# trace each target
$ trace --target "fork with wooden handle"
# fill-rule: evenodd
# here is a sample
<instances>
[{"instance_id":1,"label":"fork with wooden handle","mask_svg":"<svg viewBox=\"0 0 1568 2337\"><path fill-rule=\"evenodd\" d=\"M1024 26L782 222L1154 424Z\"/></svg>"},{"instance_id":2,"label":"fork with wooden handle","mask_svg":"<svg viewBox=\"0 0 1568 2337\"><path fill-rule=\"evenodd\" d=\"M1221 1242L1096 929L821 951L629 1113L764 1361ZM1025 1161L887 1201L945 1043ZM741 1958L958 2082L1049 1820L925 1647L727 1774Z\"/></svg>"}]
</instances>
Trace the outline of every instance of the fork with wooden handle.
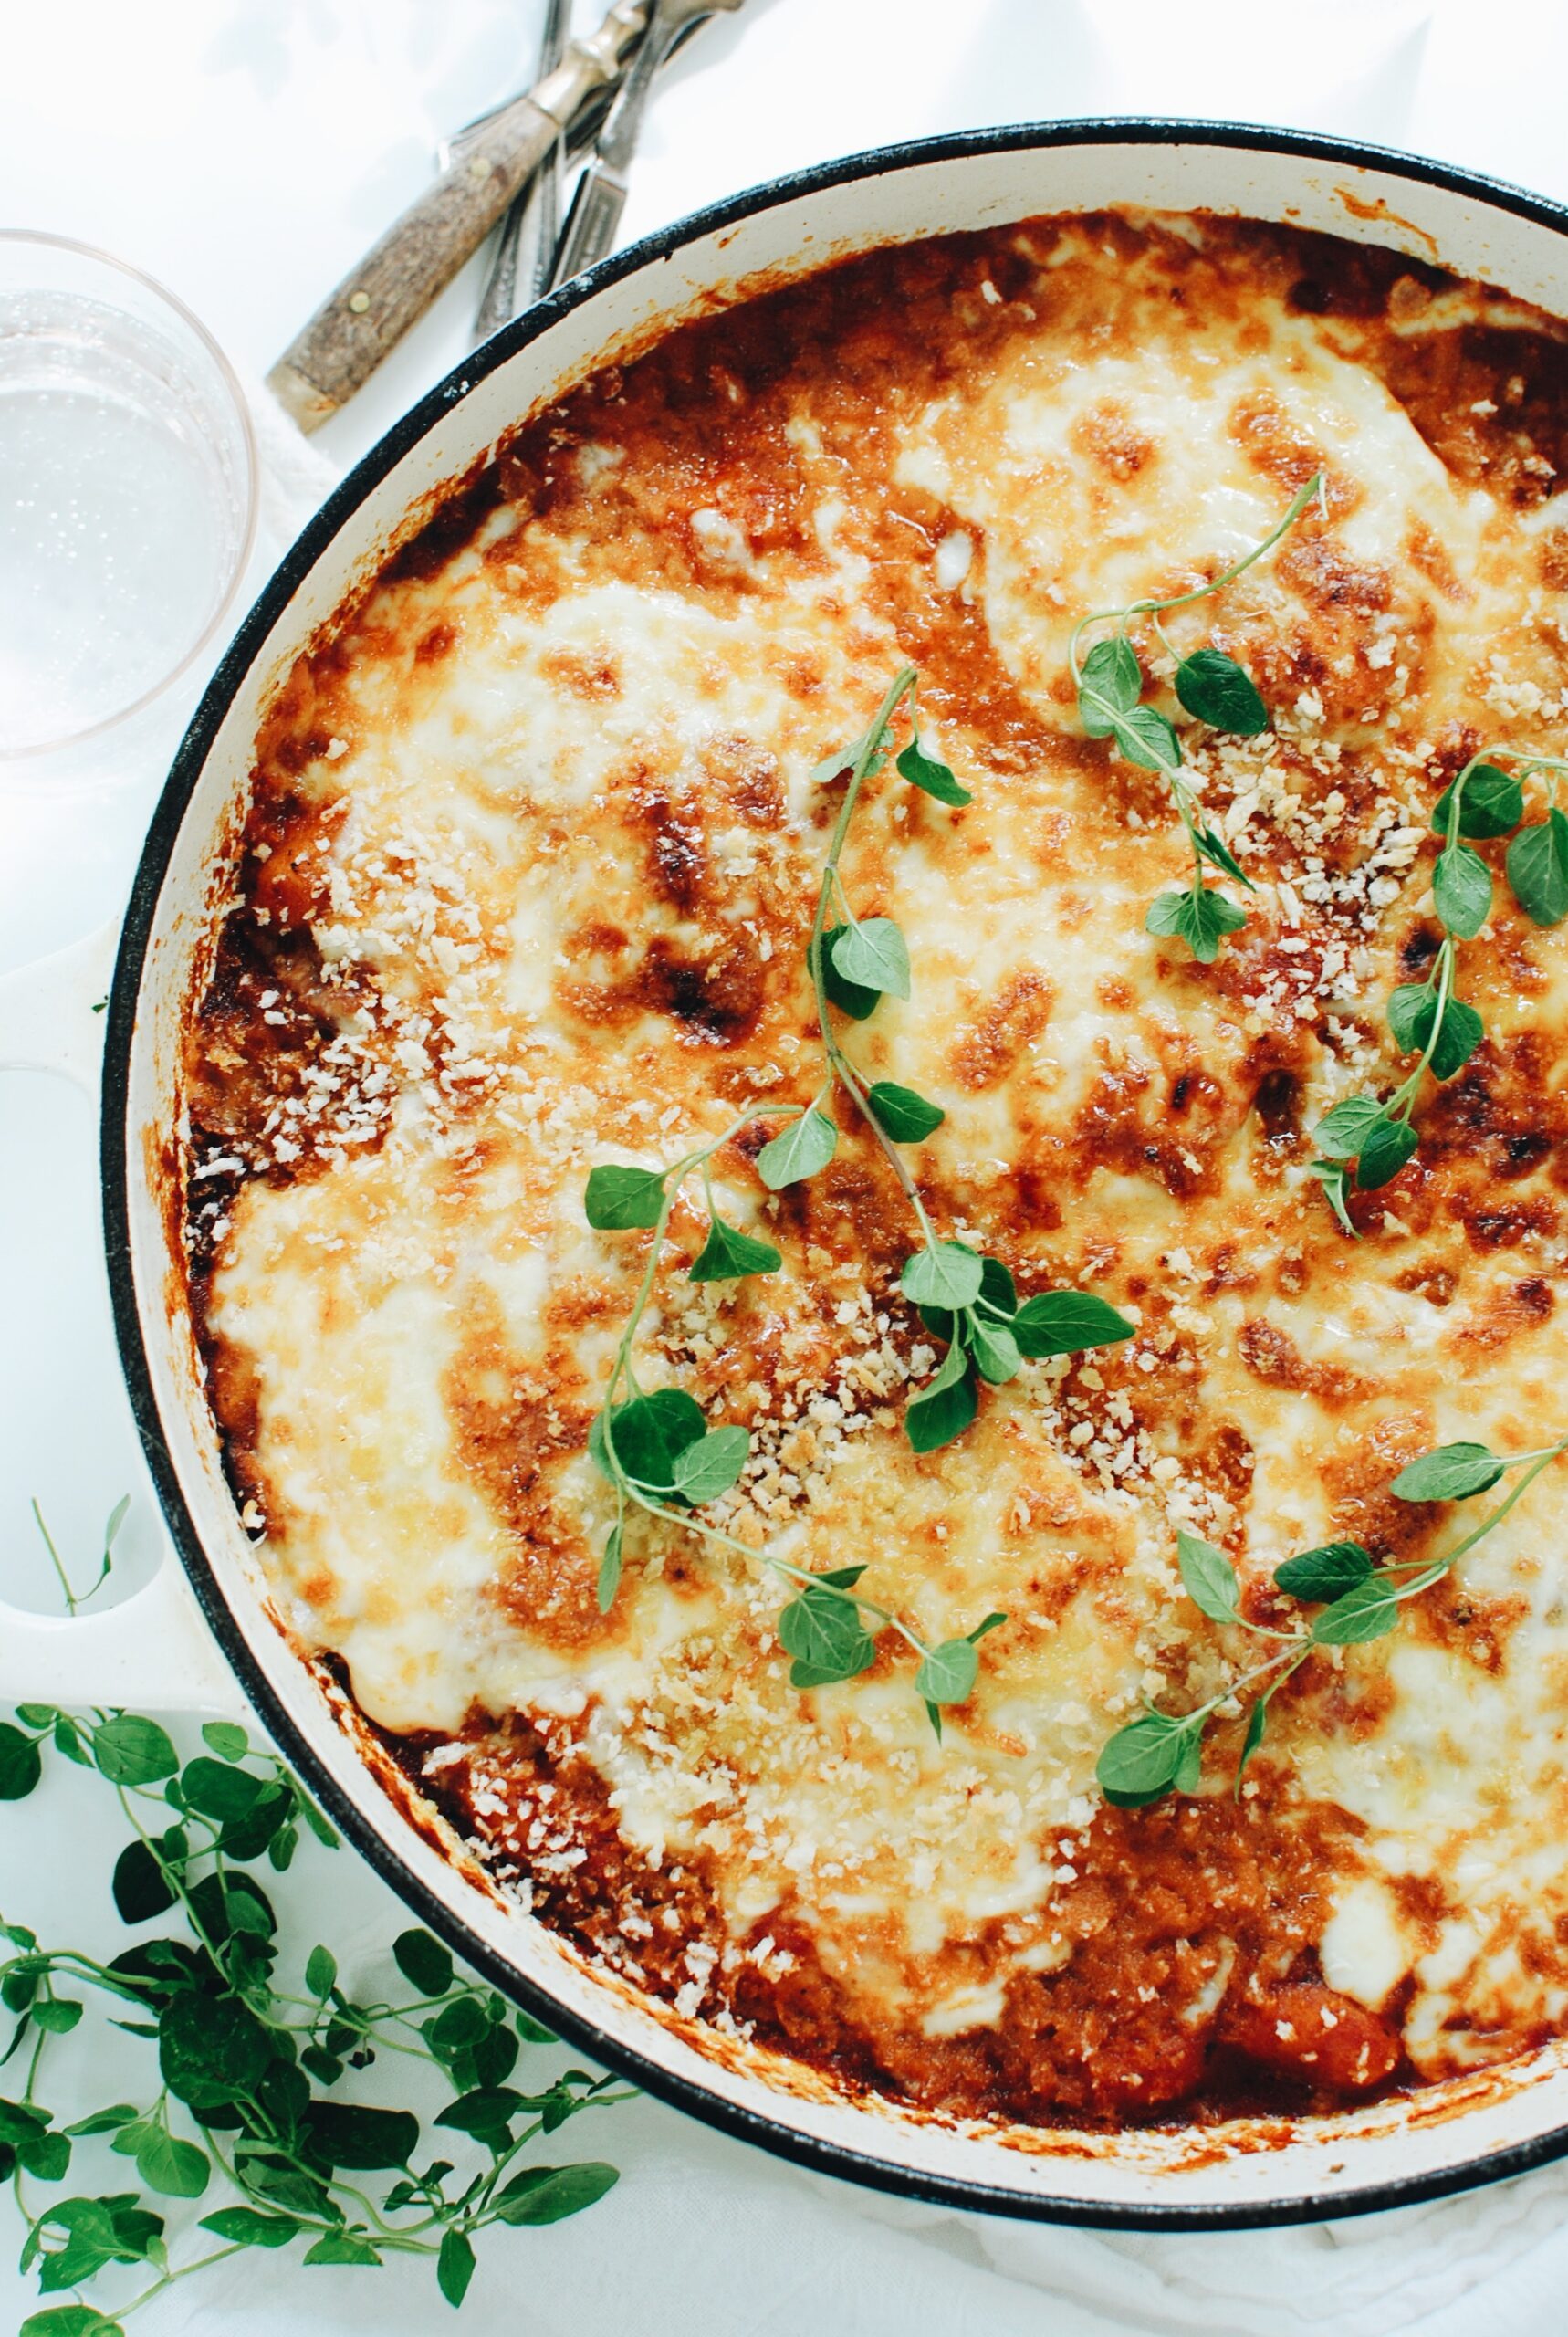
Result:
<instances>
[{"instance_id":1,"label":"fork with wooden handle","mask_svg":"<svg viewBox=\"0 0 1568 2337\"><path fill-rule=\"evenodd\" d=\"M558 140L548 156L512 203L502 219L486 282L475 317L473 338L476 344L489 338L542 294L559 236L563 140ZM570 0L546 0L545 24L540 47L538 78L542 78L560 63L568 33Z\"/></svg>"},{"instance_id":2,"label":"fork with wooden handle","mask_svg":"<svg viewBox=\"0 0 1568 2337\"><path fill-rule=\"evenodd\" d=\"M543 162L587 96L616 78L622 55L644 30L649 16L644 0L617 0L593 35L570 43L559 66L531 90L491 116L466 144L460 160L409 207L321 306L267 374L267 383L303 431L311 433L350 399L484 239L530 173Z\"/></svg>"},{"instance_id":3,"label":"fork with wooden handle","mask_svg":"<svg viewBox=\"0 0 1568 2337\"><path fill-rule=\"evenodd\" d=\"M627 198L627 177L657 71L683 35L717 10L737 10L743 0L653 0L647 30L610 108L593 155L580 178L550 273L549 288L555 288L603 257L612 248Z\"/></svg>"}]
</instances>

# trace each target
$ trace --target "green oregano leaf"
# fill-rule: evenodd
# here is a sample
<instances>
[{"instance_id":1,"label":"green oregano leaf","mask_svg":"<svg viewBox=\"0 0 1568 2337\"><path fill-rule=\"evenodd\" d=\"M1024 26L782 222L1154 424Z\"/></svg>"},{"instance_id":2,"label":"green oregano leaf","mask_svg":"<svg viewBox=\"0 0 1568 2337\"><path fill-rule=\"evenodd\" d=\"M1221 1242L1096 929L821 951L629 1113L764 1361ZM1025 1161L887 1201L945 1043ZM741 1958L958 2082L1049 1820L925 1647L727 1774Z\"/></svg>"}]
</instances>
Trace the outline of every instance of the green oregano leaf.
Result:
<instances>
[{"instance_id":1,"label":"green oregano leaf","mask_svg":"<svg viewBox=\"0 0 1568 2337\"><path fill-rule=\"evenodd\" d=\"M819 947L824 990L830 1002L854 1021L866 1021L875 1011L882 994L879 989L850 982L838 965L838 948L851 929L846 926L826 927L820 944L813 944L808 953L809 969L814 973Z\"/></svg>"},{"instance_id":2,"label":"green oregano leaf","mask_svg":"<svg viewBox=\"0 0 1568 2337\"><path fill-rule=\"evenodd\" d=\"M981 1378L993 1386L1004 1384L1018 1375L1023 1362L1022 1351L1009 1326L990 1321L971 1308L966 1314L963 1341Z\"/></svg>"},{"instance_id":3,"label":"green oregano leaf","mask_svg":"<svg viewBox=\"0 0 1568 2337\"><path fill-rule=\"evenodd\" d=\"M495 2210L499 2219L512 2226L543 2226L580 2213L596 2204L620 2180L617 2169L606 2164L589 2162L564 2167L535 2166L512 2178L500 2192Z\"/></svg>"},{"instance_id":4,"label":"green oregano leaf","mask_svg":"<svg viewBox=\"0 0 1568 2337\"><path fill-rule=\"evenodd\" d=\"M1417 1053L1424 1048L1437 1009L1437 995L1426 983L1398 985L1390 994L1387 1006L1387 1019L1396 1044L1403 1054Z\"/></svg>"},{"instance_id":5,"label":"green oregano leaf","mask_svg":"<svg viewBox=\"0 0 1568 2337\"><path fill-rule=\"evenodd\" d=\"M983 1269L979 1255L958 1242L946 1242L930 1245L913 1254L904 1264L899 1284L904 1294L913 1302L955 1311L968 1306L982 1294Z\"/></svg>"},{"instance_id":6,"label":"green oregano leaf","mask_svg":"<svg viewBox=\"0 0 1568 2337\"><path fill-rule=\"evenodd\" d=\"M1185 709L1217 730L1241 737L1258 736L1268 729L1269 717L1264 702L1251 678L1235 660L1217 650L1206 646L1181 659L1175 675L1176 695Z\"/></svg>"},{"instance_id":7,"label":"green oregano leaf","mask_svg":"<svg viewBox=\"0 0 1568 2337\"><path fill-rule=\"evenodd\" d=\"M455 2309L462 2305L476 2265L476 2259L471 2241L465 2233L450 2227L443 2234L437 2258L437 2281L442 2296Z\"/></svg>"},{"instance_id":8,"label":"green oregano leaf","mask_svg":"<svg viewBox=\"0 0 1568 2337\"><path fill-rule=\"evenodd\" d=\"M1350 1166L1343 1160L1318 1159L1308 1164L1307 1173L1319 1180L1334 1216L1343 1231L1353 1239L1357 1238L1357 1230L1349 1213Z\"/></svg>"},{"instance_id":9,"label":"green oregano leaf","mask_svg":"<svg viewBox=\"0 0 1568 2337\"><path fill-rule=\"evenodd\" d=\"M111 1887L115 1906L125 1923L135 1924L168 1911L177 1897L160 1860L147 1844L138 1839L127 1844L120 1852L112 1873Z\"/></svg>"},{"instance_id":10,"label":"green oregano leaf","mask_svg":"<svg viewBox=\"0 0 1568 2337\"><path fill-rule=\"evenodd\" d=\"M897 758L895 767L904 780L930 796L954 808L961 808L973 801L972 793L962 786L946 765L925 751L917 739L913 739Z\"/></svg>"},{"instance_id":11,"label":"green oregano leaf","mask_svg":"<svg viewBox=\"0 0 1568 2337\"><path fill-rule=\"evenodd\" d=\"M1194 958L1205 965L1215 961L1225 936L1240 930L1247 923L1246 914L1214 886L1197 884L1191 888L1162 894L1152 903L1145 919L1145 931L1157 938L1171 938L1184 940Z\"/></svg>"},{"instance_id":12,"label":"green oregano leaf","mask_svg":"<svg viewBox=\"0 0 1568 2337\"><path fill-rule=\"evenodd\" d=\"M857 1676L873 1664L877 1651L852 1600L826 1588L810 1584L780 1610L778 1621L779 1639L786 1652L794 1659L790 1678L795 1686L819 1686Z\"/></svg>"},{"instance_id":13,"label":"green oregano leaf","mask_svg":"<svg viewBox=\"0 0 1568 2337\"><path fill-rule=\"evenodd\" d=\"M1205 827L1195 831L1193 837L1194 848L1200 857L1238 881L1249 891L1256 891L1255 886L1217 831Z\"/></svg>"},{"instance_id":14,"label":"green oregano leaf","mask_svg":"<svg viewBox=\"0 0 1568 2337\"><path fill-rule=\"evenodd\" d=\"M133 1714L120 1714L97 1726L91 1733L92 1757L100 1773L113 1785L131 1787L145 1785L173 1776L180 1766L171 1737L157 1723Z\"/></svg>"},{"instance_id":15,"label":"green oregano leaf","mask_svg":"<svg viewBox=\"0 0 1568 2337\"><path fill-rule=\"evenodd\" d=\"M78 2026L83 2017L83 2006L78 2000L45 1996L36 2001L32 2007L32 2018L37 2026L47 2032L57 2034L68 2033Z\"/></svg>"},{"instance_id":16,"label":"green oregano leaf","mask_svg":"<svg viewBox=\"0 0 1568 2337\"><path fill-rule=\"evenodd\" d=\"M359 2172L406 2167L419 2142L419 2122L414 2113L359 2104L316 2101L309 2103L304 2123L311 2152L331 2167Z\"/></svg>"},{"instance_id":17,"label":"green oregano leaf","mask_svg":"<svg viewBox=\"0 0 1568 2337\"><path fill-rule=\"evenodd\" d=\"M1031 1296L1018 1308L1009 1327L1023 1357L1041 1358L1074 1353L1126 1340L1135 1336L1135 1326L1103 1299L1086 1292L1066 1289Z\"/></svg>"},{"instance_id":18,"label":"green oregano leaf","mask_svg":"<svg viewBox=\"0 0 1568 2337\"><path fill-rule=\"evenodd\" d=\"M1469 844L1457 844L1445 849L1439 855L1433 875L1433 896L1438 917L1448 930L1462 938L1472 938L1487 921L1492 907L1492 879L1486 863Z\"/></svg>"},{"instance_id":19,"label":"green oregano leaf","mask_svg":"<svg viewBox=\"0 0 1568 2337\"><path fill-rule=\"evenodd\" d=\"M674 1491L674 1464L679 1454L706 1433L706 1420L695 1400L684 1389L665 1388L617 1407L609 1424L602 1410L597 1415L589 1438L589 1452L603 1474L615 1482L608 1447L612 1441L614 1455L627 1479L659 1494Z\"/></svg>"},{"instance_id":20,"label":"green oregano leaf","mask_svg":"<svg viewBox=\"0 0 1568 2337\"><path fill-rule=\"evenodd\" d=\"M1427 1066L1440 1082L1452 1077L1467 1063L1486 1036L1481 1016L1470 1006L1449 996ZM1437 996L1427 984L1400 985L1389 995L1388 1020L1396 1043L1404 1054L1420 1054L1426 1051L1437 1022Z\"/></svg>"},{"instance_id":21,"label":"green oregano leaf","mask_svg":"<svg viewBox=\"0 0 1568 2337\"><path fill-rule=\"evenodd\" d=\"M1419 1136L1411 1123L1380 1115L1366 1137L1357 1159L1357 1184L1364 1189L1375 1189L1389 1182L1406 1165L1419 1148Z\"/></svg>"},{"instance_id":22,"label":"green oregano leaf","mask_svg":"<svg viewBox=\"0 0 1568 2337\"><path fill-rule=\"evenodd\" d=\"M1223 1622L1239 1622L1239 1591L1235 1572L1228 1559L1215 1546L1182 1528L1177 1533L1178 1567L1185 1589L1195 1604L1208 1619Z\"/></svg>"},{"instance_id":23,"label":"green oregano leaf","mask_svg":"<svg viewBox=\"0 0 1568 2337\"><path fill-rule=\"evenodd\" d=\"M615 1231L652 1228L657 1224L664 1202L664 1175L638 1168L616 1164L596 1167L590 1172L584 1203L589 1224L598 1230Z\"/></svg>"},{"instance_id":24,"label":"green oregano leaf","mask_svg":"<svg viewBox=\"0 0 1568 2337\"><path fill-rule=\"evenodd\" d=\"M775 1191L809 1179L829 1164L836 1151L839 1129L821 1106L814 1106L800 1117L789 1123L758 1155L756 1168L765 1185Z\"/></svg>"},{"instance_id":25,"label":"green oregano leaf","mask_svg":"<svg viewBox=\"0 0 1568 2337\"><path fill-rule=\"evenodd\" d=\"M674 1489L694 1506L714 1500L731 1489L740 1477L750 1451L750 1436L745 1428L730 1424L710 1431L683 1449L674 1458Z\"/></svg>"},{"instance_id":26,"label":"green oregano leaf","mask_svg":"<svg viewBox=\"0 0 1568 2337\"><path fill-rule=\"evenodd\" d=\"M400 1973L423 1996L436 1998L451 1989L455 1975L453 1959L445 1945L424 1929L412 1929L398 1935L392 1944L392 1954Z\"/></svg>"},{"instance_id":27,"label":"green oregano leaf","mask_svg":"<svg viewBox=\"0 0 1568 2337\"><path fill-rule=\"evenodd\" d=\"M139 2140L134 2155L138 2174L149 2189L169 2196L193 2198L202 2196L211 2176L211 2164L205 2154L195 2145L172 2135L162 2125L150 2125Z\"/></svg>"},{"instance_id":28,"label":"green oregano leaf","mask_svg":"<svg viewBox=\"0 0 1568 2337\"><path fill-rule=\"evenodd\" d=\"M1125 714L1118 713L1112 719L1111 728L1118 749L1126 760L1140 768L1168 773L1181 765L1182 754L1178 736L1169 718L1151 705L1137 705Z\"/></svg>"},{"instance_id":29,"label":"green oregano leaf","mask_svg":"<svg viewBox=\"0 0 1568 2337\"><path fill-rule=\"evenodd\" d=\"M237 1724L219 1721L204 1724L202 1729L202 1735L210 1751L226 1762L236 1763L244 1759L249 1749L249 1741L246 1730Z\"/></svg>"},{"instance_id":30,"label":"green oregano leaf","mask_svg":"<svg viewBox=\"0 0 1568 2337\"><path fill-rule=\"evenodd\" d=\"M1490 1489L1503 1478L1507 1464L1479 1442L1461 1441L1431 1450L1406 1465L1395 1478L1390 1489L1396 1497L1409 1503L1463 1499Z\"/></svg>"},{"instance_id":31,"label":"green oregano leaf","mask_svg":"<svg viewBox=\"0 0 1568 2337\"><path fill-rule=\"evenodd\" d=\"M904 1430L913 1451L922 1454L941 1448L963 1433L974 1420L977 1408L975 1378L960 1336L955 1336L937 1373L905 1407Z\"/></svg>"},{"instance_id":32,"label":"green oregano leaf","mask_svg":"<svg viewBox=\"0 0 1568 2337\"><path fill-rule=\"evenodd\" d=\"M64 2179L71 2162L72 2143L62 2132L50 2132L17 2145L16 2152L16 2164L22 2171L36 2175L39 2180L56 2183Z\"/></svg>"},{"instance_id":33,"label":"green oregano leaf","mask_svg":"<svg viewBox=\"0 0 1568 2337\"><path fill-rule=\"evenodd\" d=\"M1016 1285L1010 1270L998 1259L986 1255L982 1260L981 1304L1010 1318L1018 1310L1019 1304Z\"/></svg>"},{"instance_id":34,"label":"green oregano leaf","mask_svg":"<svg viewBox=\"0 0 1568 2337\"><path fill-rule=\"evenodd\" d=\"M20 2327L17 2337L126 2337L122 2322L87 2304L72 2303L48 2308L28 2316Z\"/></svg>"},{"instance_id":35,"label":"green oregano leaf","mask_svg":"<svg viewBox=\"0 0 1568 2337\"><path fill-rule=\"evenodd\" d=\"M834 967L841 979L855 987L907 1001L910 995L911 979L907 947L901 930L892 919L877 917L835 930Z\"/></svg>"},{"instance_id":36,"label":"green oregano leaf","mask_svg":"<svg viewBox=\"0 0 1568 2337\"><path fill-rule=\"evenodd\" d=\"M1084 660L1078 692L1080 716L1088 737L1098 738L1113 735L1117 716L1125 716L1137 706L1143 687L1143 677L1136 653L1124 636L1119 634L1095 644Z\"/></svg>"},{"instance_id":37,"label":"green oregano leaf","mask_svg":"<svg viewBox=\"0 0 1568 2337\"><path fill-rule=\"evenodd\" d=\"M1554 807L1543 822L1523 828L1511 844L1505 860L1509 884L1521 907L1537 927L1547 927L1559 924L1568 913L1568 816Z\"/></svg>"},{"instance_id":38,"label":"green oregano leaf","mask_svg":"<svg viewBox=\"0 0 1568 2337\"><path fill-rule=\"evenodd\" d=\"M1312 1640L1324 1645L1359 1644L1385 1636L1394 1629L1398 1618L1397 1589L1389 1577L1375 1574L1343 1594L1319 1614L1312 1627Z\"/></svg>"},{"instance_id":39,"label":"green oregano leaf","mask_svg":"<svg viewBox=\"0 0 1568 2337\"><path fill-rule=\"evenodd\" d=\"M291 2216L265 2213L244 2206L221 2209L200 2219L200 2227L232 2244L276 2248L286 2245L305 2227Z\"/></svg>"},{"instance_id":40,"label":"green oregano leaf","mask_svg":"<svg viewBox=\"0 0 1568 2337\"><path fill-rule=\"evenodd\" d=\"M915 1692L929 1704L961 1704L972 1694L978 1671L978 1651L973 1640L967 1636L950 1639L925 1651L915 1674Z\"/></svg>"},{"instance_id":41,"label":"green oregano leaf","mask_svg":"<svg viewBox=\"0 0 1568 2337\"><path fill-rule=\"evenodd\" d=\"M1193 1744L1201 1745L1201 1728L1191 1721L1152 1711L1114 1733L1103 1748L1096 1766L1096 1776L1106 1799L1116 1807L1139 1808L1164 1797L1190 1769Z\"/></svg>"},{"instance_id":42,"label":"green oregano leaf","mask_svg":"<svg viewBox=\"0 0 1568 2337\"><path fill-rule=\"evenodd\" d=\"M779 1251L715 1217L702 1249L689 1269L689 1278L695 1282L735 1280L754 1274L770 1274L779 1271L782 1263Z\"/></svg>"},{"instance_id":43,"label":"green oregano leaf","mask_svg":"<svg viewBox=\"0 0 1568 2337\"><path fill-rule=\"evenodd\" d=\"M1521 820L1525 802L1520 780L1490 764L1479 764L1468 773L1460 800L1458 834L1473 840L1493 840L1510 833ZM1431 827L1437 834L1447 837L1455 790L1452 783L1441 794L1431 815Z\"/></svg>"},{"instance_id":44,"label":"green oregano leaf","mask_svg":"<svg viewBox=\"0 0 1568 2337\"><path fill-rule=\"evenodd\" d=\"M0 1800L17 1800L26 1797L39 1784L42 1773L42 1761L36 1743L8 1723L0 1723Z\"/></svg>"},{"instance_id":45,"label":"green oregano leaf","mask_svg":"<svg viewBox=\"0 0 1568 2337\"><path fill-rule=\"evenodd\" d=\"M383 2260L366 2237L345 2231L335 2231L322 2235L307 2252L301 2260L306 2266L379 2266Z\"/></svg>"},{"instance_id":46,"label":"green oregano leaf","mask_svg":"<svg viewBox=\"0 0 1568 2337\"><path fill-rule=\"evenodd\" d=\"M529 2099L508 2086L476 2088L459 2097L440 2112L434 2122L438 2126L479 2136L504 2134L514 2116L530 2105Z\"/></svg>"},{"instance_id":47,"label":"green oregano leaf","mask_svg":"<svg viewBox=\"0 0 1568 2337\"><path fill-rule=\"evenodd\" d=\"M1263 1743L1267 1725L1270 1696L1266 1693L1257 1697L1249 1709L1242 1745L1239 1757L1234 1786L1236 1796L1239 1797L1243 1777L1249 1762Z\"/></svg>"},{"instance_id":48,"label":"green oregano leaf","mask_svg":"<svg viewBox=\"0 0 1568 2337\"><path fill-rule=\"evenodd\" d=\"M172 1997L159 2019L160 2068L169 2091L196 2110L210 2109L253 2091L274 2056L267 2030L237 1997L211 1997L183 1991Z\"/></svg>"},{"instance_id":49,"label":"green oregano leaf","mask_svg":"<svg viewBox=\"0 0 1568 2337\"><path fill-rule=\"evenodd\" d=\"M919 1142L931 1135L946 1117L944 1111L910 1089L889 1082L876 1082L867 1092L872 1110L888 1136L896 1142Z\"/></svg>"},{"instance_id":50,"label":"green oregano leaf","mask_svg":"<svg viewBox=\"0 0 1568 2337\"><path fill-rule=\"evenodd\" d=\"M110 2106L76 2122L64 2131L75 2137L84 2137L113 2133L129 2124L135 2122L139 2114L133 2105L123 2103Z\"/></svg>"},{"instance_id":51,"label":"green oregano leaf","mask_svg":"<svg viewBox=\"0 0 1568 2337\"><path fill-rule=\"evenodd\" d=\"M614 1604L621 1580L623 1547L623 1526L618 1522L608 1535L597 1577L596 1599L599 1611L607 1614Z\"/></svg>"},{"instance_id":52,"label":"green oregano leaf","mask_svg":"<svg viewBox=\"0 0 1568 2337\"><path fill-rule=\"evenodd\" d=\"M1333 1601L1367 1579L1374 1571L1374 1560L1363 1546L1348 1539L1323 1545L1291 1556L1274 1569L1274 1585L1292 1597L1304 1601Z\"/></svg>"},{"instance_id":53,"label":"green oregano leaf","mask_svg":"<svg viewBox=\"0 0 1568 2337\"><path fill-rule=\"evenodd\" d=\"M1324 1155L1332 1161L1347 1161L1355 1159L1373 1130L1385 1117L1384 1106L1373 1097L1359 1095L1348 1097L1333 1107L1314 1127L1312 1137Z\"/></svg>"},{"instance_id":54,"label":"green oregano leaf","mask_svg":"<svg viewBox=\"0 0 1568 2337\"><path fill-rule=\"evenodd\" d=\"M200 1814L225 1822L247 1815L266 1788L263 1781L246 1771L200 1755L186 1765L180 1777L186 1806Z\"/></svg>"}]
</instances>

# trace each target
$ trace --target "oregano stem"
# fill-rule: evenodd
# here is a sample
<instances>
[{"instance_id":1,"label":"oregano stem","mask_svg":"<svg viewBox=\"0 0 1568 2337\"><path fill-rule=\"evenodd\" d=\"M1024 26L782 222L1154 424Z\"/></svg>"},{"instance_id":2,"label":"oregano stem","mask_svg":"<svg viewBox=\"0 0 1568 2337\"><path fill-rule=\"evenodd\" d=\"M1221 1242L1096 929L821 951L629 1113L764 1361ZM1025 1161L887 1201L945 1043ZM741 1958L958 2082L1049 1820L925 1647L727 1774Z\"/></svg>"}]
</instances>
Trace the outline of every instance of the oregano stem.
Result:
<instances>
[{"instance_id":1,"label":"oregano stem","mask_svg":"<svg viewBox=\"0 0 1568 2337\"><path fill-rule=\"evenodd\" d=\"M893 679L852 763L850 778L831 838L808 941L807 960L810 969L820 1030L830 1068L868 1126L915 1215L925 1247L935 1247L936 1238L912 1175L871 1104L869 1090L838 1041L832 1026L827 992L823 943L829 911L836 894L851 927L858 925L841 882L840 863L862 783L883 747L889 725L903 698L913 698L917 678L916 668L906 664Z\"/></svg>"}]
</instances>

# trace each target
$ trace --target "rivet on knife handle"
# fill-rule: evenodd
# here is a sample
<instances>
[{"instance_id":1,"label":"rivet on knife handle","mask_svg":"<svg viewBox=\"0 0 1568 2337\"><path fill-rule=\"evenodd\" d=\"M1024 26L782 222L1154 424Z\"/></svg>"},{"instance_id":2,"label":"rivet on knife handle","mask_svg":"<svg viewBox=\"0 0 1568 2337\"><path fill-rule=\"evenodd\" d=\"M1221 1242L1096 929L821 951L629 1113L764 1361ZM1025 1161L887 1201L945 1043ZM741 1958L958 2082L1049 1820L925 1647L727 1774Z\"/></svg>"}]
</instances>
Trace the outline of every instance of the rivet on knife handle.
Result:
<instances>
[{"instance_id":1,"label":"rivet on knife handle","mask_svg":"<svg viewBox=\"0 0 1568 2337\"><path fill-rule=\"evenodd\" d=\"M349 401L482 241L531 172L541 162L586 96L615 75L622 52L643 28L646 15L640 0L619 0L592 37L572 43L561 66L529 93L491 116L455 165L410 206L326 300L267 374L268 385L304 432L313 431Z\"/></svg>"}]
</instances>

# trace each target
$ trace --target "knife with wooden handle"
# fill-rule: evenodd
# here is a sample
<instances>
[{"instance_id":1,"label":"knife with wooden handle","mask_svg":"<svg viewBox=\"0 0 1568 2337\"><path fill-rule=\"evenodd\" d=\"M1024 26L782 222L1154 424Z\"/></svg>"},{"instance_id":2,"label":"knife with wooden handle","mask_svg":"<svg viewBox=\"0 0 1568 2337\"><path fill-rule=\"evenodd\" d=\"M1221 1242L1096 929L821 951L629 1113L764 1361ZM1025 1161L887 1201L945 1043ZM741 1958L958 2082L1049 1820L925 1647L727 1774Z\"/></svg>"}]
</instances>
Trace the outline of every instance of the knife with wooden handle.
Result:
<instances>
[{"instance_id":1,"label":"knife with wooden handle","mask_svg":"<svg viewBox=\"0 0 1568 2337\"><path fill-rule=\"evenodd\" d=\"M618 75L622 56L645 29L651 0L617 0L594 34L571 43L559 68L482 124L454 165L412 204L329 297L267 374L267 383L303 432L312 432L350 399L484 239L533 170L544 160L585 99Z\"/></svg>"}]
</instances>

